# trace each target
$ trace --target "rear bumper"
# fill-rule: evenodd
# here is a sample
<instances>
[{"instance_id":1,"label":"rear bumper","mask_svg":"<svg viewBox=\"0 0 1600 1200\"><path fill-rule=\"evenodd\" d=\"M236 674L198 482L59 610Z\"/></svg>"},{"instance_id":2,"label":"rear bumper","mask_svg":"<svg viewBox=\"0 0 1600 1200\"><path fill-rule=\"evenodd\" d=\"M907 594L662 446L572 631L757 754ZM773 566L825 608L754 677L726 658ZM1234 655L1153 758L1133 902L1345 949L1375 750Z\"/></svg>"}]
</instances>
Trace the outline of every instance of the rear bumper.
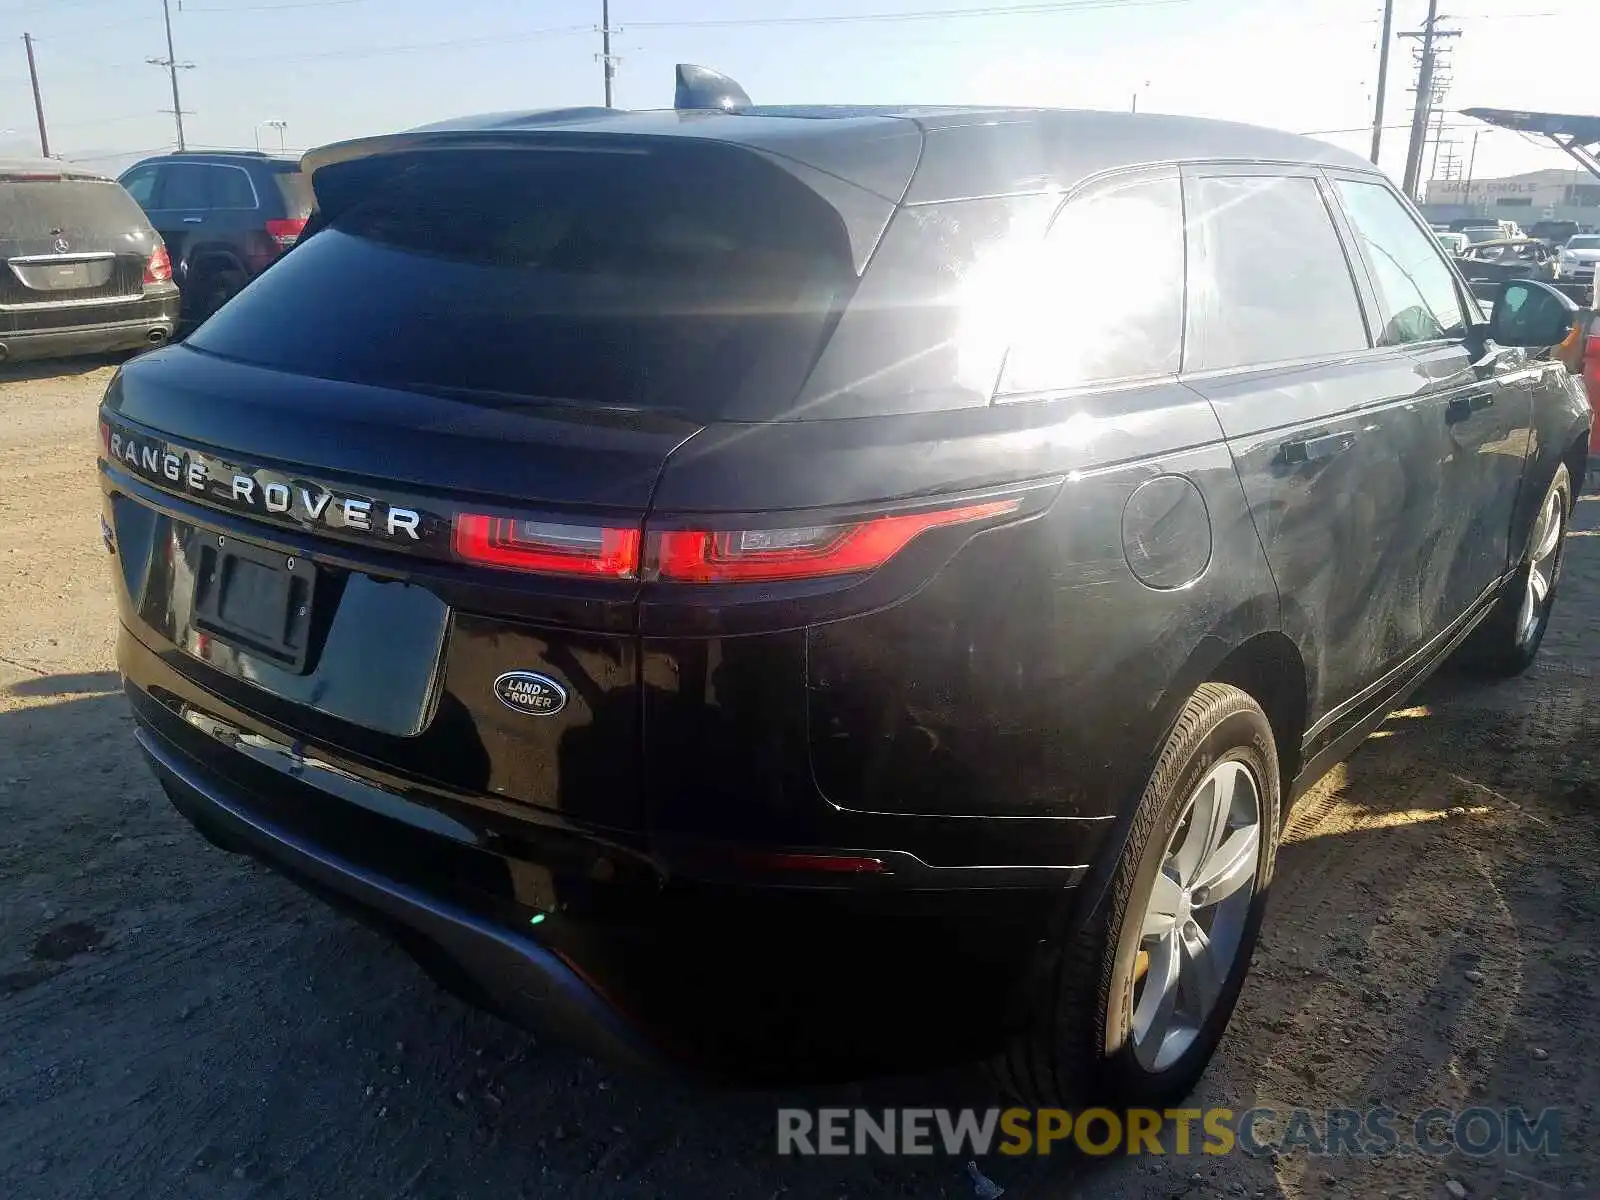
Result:
<instances>
[{"instance_id":1,"label":"rear bumper","mask_svg":"<svg viewBox=\"0 0 1600 1200\"><path fill-rule=\"evenodd\" d=\"M343 900L405 942L407 933L423 939L443 957L430 966L459 968L465 980L484 989L482 998L510 1017L543 1028L555 1028L612 1059L640 1064L655 1064L660 1057L569 965L547 948L410 887L345 860L250 811L246 802L215 776L209 777L155 730L141 723L135 737L172 804L215 845L259 859L336 903Z\"/></svg>"},{"instance_id":2,"label":"rear bumper","mask_svg":"<svg viewBox=\"0 0 1600 1200\"><path fill-rule=\"evenodd\" d=\"M883 888L852 878L835 887L762 886L682 875L672 857L520 806L452 799L400 784L385 788L317 758L312 749L202 689L123 628L118 651L140 744L173 805L214 844L255 858L389 934L441 983L468 1000L532 1029L557 1031L611 1059L752 1082L824 1079L970 1059L992 1050L1010 1026L1040 943L1071 897L1071 888Z\"/></svg>"},{"instance_id":3,"label":"rear bumper","mask_svg":"<svg viewBox=\"0 0 1600 1200\"><path fill-rule=\"evenodd\" d=\"M111 352L157 346L171 339L176 333L179 307L179 294L175 291L116 306L119 318L113 321L95 320L103 315L99 309L64 307L50 313L52 320L48 327L12 330L7 326L6 314L0 312L0 361L14 361ZM37 320L37 311L29 314Z\"/></svg>"}]
</instances>

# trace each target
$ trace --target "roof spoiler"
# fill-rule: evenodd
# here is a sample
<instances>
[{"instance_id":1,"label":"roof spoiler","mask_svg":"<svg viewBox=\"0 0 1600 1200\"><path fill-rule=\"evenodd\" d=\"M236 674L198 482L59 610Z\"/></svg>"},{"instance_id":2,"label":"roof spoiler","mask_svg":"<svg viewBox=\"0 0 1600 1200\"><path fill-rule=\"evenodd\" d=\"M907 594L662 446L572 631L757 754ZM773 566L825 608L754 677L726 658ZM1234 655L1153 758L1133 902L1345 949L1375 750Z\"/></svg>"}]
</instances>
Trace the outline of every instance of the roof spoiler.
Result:
<instances>
[{"instance_id":1,"label":"roof spoiler","mask_svg":"<svg viewBox=\"0 0 1600 1200\"><path fill-rule=\"evenodd\" d=\"M676 83L674 105L675 110L719 110L729 112L737 112L753 107L751 99L741 86L729 76L708 68L692 64L678 64L676 68Z\"/></svg>"}]
</instances>

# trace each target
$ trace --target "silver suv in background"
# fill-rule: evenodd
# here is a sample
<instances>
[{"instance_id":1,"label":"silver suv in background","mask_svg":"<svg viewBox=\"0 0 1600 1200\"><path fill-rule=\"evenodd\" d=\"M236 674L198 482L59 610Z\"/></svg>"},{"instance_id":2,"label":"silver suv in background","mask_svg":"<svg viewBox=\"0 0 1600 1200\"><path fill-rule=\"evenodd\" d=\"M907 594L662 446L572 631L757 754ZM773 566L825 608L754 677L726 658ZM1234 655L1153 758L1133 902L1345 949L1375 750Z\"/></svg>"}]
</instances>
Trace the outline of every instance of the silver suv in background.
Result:
<instances>
[{"instance_id":1,"label":"silver suv in background","mask_svg":"<svg viewBox=\"0 0 1600 1200\"><path fill-rule=\"evenodd\" d=\"M1563 282L1593 285L1596 264L1600 259L1600 234L1576 234L1567 240L1560 250L1557 259L1557 278Z\"/></svg>"},{"instance_id":2,"label":"silver suv in background","mask_svg":"<svg viewBox=\"0 0 1600 1200\"><path fill-rule=\"evenodd\" d=\"M117 182L60 162L0 160L0 361L116 351L162 345L174 335L179 302L165 245L137 204Z\"/></svg>"}]
</instances>

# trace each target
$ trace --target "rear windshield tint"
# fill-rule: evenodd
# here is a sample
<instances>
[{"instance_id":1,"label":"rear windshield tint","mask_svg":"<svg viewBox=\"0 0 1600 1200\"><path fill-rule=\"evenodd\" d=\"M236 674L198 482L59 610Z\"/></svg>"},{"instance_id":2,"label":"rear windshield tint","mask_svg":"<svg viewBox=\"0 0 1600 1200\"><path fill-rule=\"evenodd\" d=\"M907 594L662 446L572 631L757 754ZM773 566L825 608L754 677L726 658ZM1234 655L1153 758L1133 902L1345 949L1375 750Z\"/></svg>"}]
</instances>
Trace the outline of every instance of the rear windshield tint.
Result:
<instances>
[{"instance_id":1,"label":"rear windshield tint","mask_svg":"<svg viewBox=\"0 0 1600 1200\"><path fill-rule=\"evenodd\" d=\"M329 220L193 335L189 345L204 351L298 374L518 402L527 398L714 418L728 411L785 411L803 383L833 316L855 282L844 225L833 208L783 170L742 148L674 143L665 148L596 152L557 150L455 151L349 164L326 168L316 183Z\"/></svg>"},{"instance_id":2,"label":"rear windshield tint","mask_svg":"<svg viewBox=\"0 0 1600 1200\"><path fill-rule=\"evenodd\" d=\"M0 240L29 241L56 236L119 234L146 226L146 220L141 209L119 184L109 181L87 180L0 180Z\"/></svg>"}]
</instances>

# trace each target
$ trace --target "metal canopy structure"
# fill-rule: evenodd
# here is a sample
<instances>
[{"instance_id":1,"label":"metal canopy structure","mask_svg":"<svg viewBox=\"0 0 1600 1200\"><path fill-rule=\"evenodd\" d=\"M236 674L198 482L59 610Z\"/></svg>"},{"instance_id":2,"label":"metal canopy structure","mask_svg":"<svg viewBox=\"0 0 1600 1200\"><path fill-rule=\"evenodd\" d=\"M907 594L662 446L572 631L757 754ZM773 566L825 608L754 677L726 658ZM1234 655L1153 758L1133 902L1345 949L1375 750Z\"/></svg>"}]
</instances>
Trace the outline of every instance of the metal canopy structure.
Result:
<instances>
[{"instance_id":1,"label":"metal canopy structure","mask_svg":"<svg viewBox=\"0 0 1600 1200\"><path fill-rule=\"evenodd\" d=\"M1497 127L1541 136L1573 158L1594 176L1600 179L1600 116L1520 111L1488 108L1462 109L1463 114Z\"/></svg>"}]
</instances>

